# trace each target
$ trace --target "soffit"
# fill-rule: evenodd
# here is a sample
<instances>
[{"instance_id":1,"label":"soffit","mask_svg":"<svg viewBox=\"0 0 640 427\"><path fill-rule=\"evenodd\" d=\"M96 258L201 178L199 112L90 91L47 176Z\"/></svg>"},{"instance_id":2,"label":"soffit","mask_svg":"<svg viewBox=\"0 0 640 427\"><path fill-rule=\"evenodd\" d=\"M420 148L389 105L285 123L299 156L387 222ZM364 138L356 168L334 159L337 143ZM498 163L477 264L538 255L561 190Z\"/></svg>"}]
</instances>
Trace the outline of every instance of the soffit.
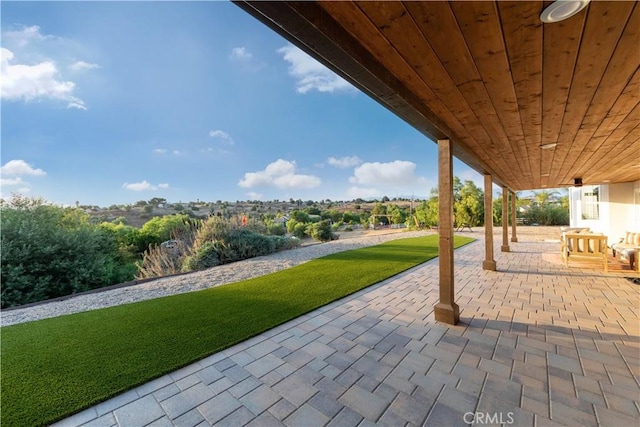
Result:
<instances>
[{"instance_id":1,"label":"soffit","mask_svg":"<svg viewBox=\"0 0 640 427\"><path fill-rule=\"evenodd\" d=\"M608 182L626 182L640 179L640 5L636 2L591 2L586 9L565 21L543 25L538 17L548 2L533 1L423 2L349 2L345 1L277 2L236 2L241 7L339 74L432 139L449 138L454 142L454 154L479 172L492 174L497 183L515 190L568 186L579 176L585 184ZM555 148L544 150L539 147L546 144L558 144Z\"/></svg>"}]
</instances>

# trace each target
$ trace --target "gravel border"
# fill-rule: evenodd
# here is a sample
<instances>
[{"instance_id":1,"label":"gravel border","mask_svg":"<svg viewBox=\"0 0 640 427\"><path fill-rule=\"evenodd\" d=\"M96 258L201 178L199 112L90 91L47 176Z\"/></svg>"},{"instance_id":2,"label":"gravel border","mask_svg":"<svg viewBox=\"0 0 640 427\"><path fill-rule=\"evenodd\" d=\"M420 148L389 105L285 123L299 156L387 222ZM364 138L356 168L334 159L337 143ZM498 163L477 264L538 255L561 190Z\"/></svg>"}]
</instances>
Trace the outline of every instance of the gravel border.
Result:
<instances>
[{"instance_id":1,"label":"gravel border","mask_svg":"<svg viewBox=\"0 0 640 427\"><path fill-rule=\"evenodd\" d=\"M358 237L343 236L340 240L329 242L309 245L269 255L218 266L205 270L182 275L163 278L129 286L87 294L72 296L62 301L54 301L34 306L0 312L0 326L5 326L86 311L109 307L172 295L210 288L264 275L289 268L319 257L342 251L377 245L383 242L396 239L429 235L435 233L426 231L403 232L394 231L387 234L380 234Z\"/></svg>"}]
</instances>

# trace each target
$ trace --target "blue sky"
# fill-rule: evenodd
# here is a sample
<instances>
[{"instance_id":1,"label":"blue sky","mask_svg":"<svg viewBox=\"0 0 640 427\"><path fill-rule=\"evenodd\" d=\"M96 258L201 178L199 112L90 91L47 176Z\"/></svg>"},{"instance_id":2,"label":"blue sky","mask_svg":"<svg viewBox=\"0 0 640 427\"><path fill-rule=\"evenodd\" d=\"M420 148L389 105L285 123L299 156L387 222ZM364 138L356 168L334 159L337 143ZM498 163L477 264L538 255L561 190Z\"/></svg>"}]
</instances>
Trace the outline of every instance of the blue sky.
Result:
<instances>
[{"instance_id":1,"label":"blue sky","mask_svg":"<svg viewBox=\"0 0 640 427\"><path fill-rule=\"evenodd\" d=\"M62 204L112 205L163 197L170 201L263 200L313 199L350 200L356 198L408 196L426 197L437 184L437 145L230 2L1 2L1 53L2 69L1 128L2 197L15 192ZM462 163L454 161L454 173L462 179L471 179L481 186L481 176Z\"/></svg>"}]
</instances>

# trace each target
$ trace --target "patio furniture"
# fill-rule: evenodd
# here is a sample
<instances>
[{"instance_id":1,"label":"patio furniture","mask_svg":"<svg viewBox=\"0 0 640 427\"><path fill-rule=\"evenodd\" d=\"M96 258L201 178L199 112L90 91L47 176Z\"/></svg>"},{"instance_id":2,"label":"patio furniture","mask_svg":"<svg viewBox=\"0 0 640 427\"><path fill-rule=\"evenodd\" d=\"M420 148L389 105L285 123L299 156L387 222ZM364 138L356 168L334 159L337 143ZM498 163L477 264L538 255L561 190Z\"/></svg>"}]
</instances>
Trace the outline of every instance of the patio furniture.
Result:
<instances>
[{"instance_id":1,"label":"patio furniture","mask_svg":"<svg viewBox=\"0 0 640 427\"><path fill-rule=\"evenodd\" d=\"M569 259L580 258L601 261L603 264L604 271L608 272L607 257L607 236L599 233L564 233L561 238L561 252L565 265L568 266Z\"/></svg>"},{"instance_id":2,"label":"patio furniture","mask_svg":"<svg viewBox=\"0 0 640 427\"><path fill-rule=\"evenodd\" d=\"M617 252L620 254L620 258L629 261L630 270L634 270L634 263L640 273L640 262L638 262L638 256L640 253L640 233L626 232L625 237L621 238L620 241L611 245L614 258L615 258Z\"/></svg>"}]
</instances>

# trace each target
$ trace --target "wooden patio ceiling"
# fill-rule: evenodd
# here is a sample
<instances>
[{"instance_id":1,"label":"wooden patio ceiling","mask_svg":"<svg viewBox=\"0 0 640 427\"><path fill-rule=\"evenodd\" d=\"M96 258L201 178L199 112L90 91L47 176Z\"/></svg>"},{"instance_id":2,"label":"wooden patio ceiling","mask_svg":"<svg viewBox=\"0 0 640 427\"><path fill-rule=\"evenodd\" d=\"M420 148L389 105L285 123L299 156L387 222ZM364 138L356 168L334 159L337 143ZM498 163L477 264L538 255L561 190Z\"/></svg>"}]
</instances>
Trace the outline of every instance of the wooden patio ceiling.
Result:
<instances>
[{"instance_id":1,"label":"wooden patio ceiling","mask_svg":"<svg viewBox=\"0 0 640 427\"><path fill-rule=\"evenodd\" d=\"M432 139L449 138L454 142L454 155L481 173L491 173L498 184L517 190L571 186L576 178L582 178L584 184L627 182L640 179L640 3L632 1L592 1L586 9L561 23L543 24L538 17L549 1L502 1L452 2L430 1L383 2L317 1L289 2L237 1L236 4L330 68ZM558 144L554 148L540 149L545 144Z\"/></svg>"}]
</instances>

